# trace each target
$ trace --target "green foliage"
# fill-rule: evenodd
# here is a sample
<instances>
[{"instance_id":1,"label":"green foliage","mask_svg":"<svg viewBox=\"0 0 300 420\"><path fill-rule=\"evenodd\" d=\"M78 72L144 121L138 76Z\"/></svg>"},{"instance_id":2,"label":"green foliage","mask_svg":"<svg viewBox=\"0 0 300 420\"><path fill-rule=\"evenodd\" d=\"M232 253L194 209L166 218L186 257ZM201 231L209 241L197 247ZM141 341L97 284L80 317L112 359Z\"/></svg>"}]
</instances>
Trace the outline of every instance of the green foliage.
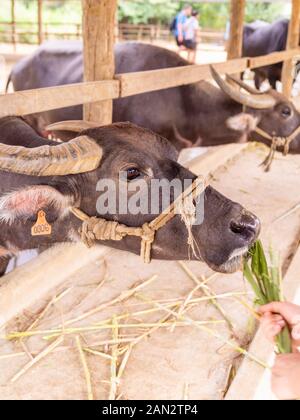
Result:
<instances>
[{"instance_id":1,"label":"green foliage","mask_svg":"<svg viewBox=\"0 0 300 420\"><path fill-rule=\"evenodd\" d=\"M142 23L158 23L169 24L174 16L178 13L186 1L179 2L172 0L119 0L119 21L137 24ZM77 23L81 23L81 0L50 0L43 3L43 12L44 22ZM202 28L224 29L229 18L229 2L219 3L206 3L194 3L194 8L198 10L201 15L200 20ZM284 14L286 6L285 2L275 3L255 3L248 1L246 8L246 22L250 22L258 19L269 21L273 21ZM37 18L37 0L15 0L16 4L16 17L18 22L36 22ZM10 21L11 17L10 0L0 0L1 4L0 21Z\"/></svg>"},{"instance_id":2,"label":"green foliage","mask_svg":"<svg viewBox=\"0 0 300 420\"><path fill-rule=\"evenodd\" d=\"M247 23L252 22L258 19L263 20L267 22L273 22L281 17L283 13L283 5L279 3L252 3L248 2L246 9L246 19L245 19Z\"/></svg>"},{"instance_id":3,"label":"green foliage","mask_svg":"<svg viewBox=\"0 0 300 420\"><path fill-rule=\"evenodd\" d=\"M178 2L171 0L119 0L119 15L120 21L132 23L136 24L154 22L169 23L186 1ZM201 26L205 28L220 29L224 29L229 18L229 2L219 3L194 3L191 1L195 9L199 11L200 15ZM283 3L257 3L247 2L246 11L246 22L251 22L259 19L271 22L282 16L284 12L284 0Z\"/></svg>"},{"instance_id":4,"label":"green foliage","mask_svg":"<svg viewBox=\"0 0 300 420\"><path fill-rule=\"evenodd\" d=\"M54 32L61 31L67 33L74 33L76 30L76 26L72 24L81 24L81 0L51 0L51 2L43 2L43 22L47 24L49 32ZM37 34L31 34L31 32L37 32L37 18L38 14L37 10L37 0L15 0L15 11L16 21L21 24L18 27L18 40L22 43L37 43ZM7 31L7 27L1 26L1 22L11 22L11 4L10 0L0 0L1 4L0 9L0 42L10 42L11 36ZM54 23L60 23L60 26L54 25Z\"/></svg>"},{"instance_id":5,"label":"green foliage","mask_svg":"<svg viewBox=\"0 0 300 420\"><path fill-rule=\"evenodd\" d=\"M246 10L246 14L245 21L249 23L259 19L259 20L263 20L268 22L272 22L276 20L282 16L284 11L283 5L279 3L255 3L247 2Z\"/></svg>"},{"instance_id":6,"label":"green foliage","mask_svg":"<svg viewBox=\"0 0 300 420\"><path fill-rule=\"evenodd\" d=\"M225 3L221 3L211 4L205 2L202 4L194 5L194 8L198 10L200 13L201 26L205 28L224 29L229 18L229 11L230 9L229 2ZM248 23L257 20L263 20L271 22L281 17L284 13L284 3L255 3L247 1L246 4L246 10L245 21Z\"/></svg>"},{"instance_id":7,"label":"green foliage","mask_svg":"<svg viewBox=\"0 0 300 420\"><path fill-rule=\"evenodd\" d=\"M51 0L43 3L43 20L47 23L81 23L81 0ZM15 13L17 22L37 22L37 0L15 0ZM11 0L0 0L1 4L0 18L0 22L11 22Z\"/></svg>"},{"instance_id":8,"label":"green foliage","mask_svg":"<svg viewBox=\"0 0 300 420\"><path fill-rule=\"evenodd\" d=\"M122 22L126 22L135 24L144 23L144 24L152 22L169 23L176 14L179 9L179 4L171 0L119 0L119 20Z\"/></svg>"},{"instance_id":9,"label":"green foliage","mask_svg":"<svg viewBox=\"0 0 300 420\"><path fill-rule=\"evenodd\" d=\"M279 257L271 247L269 253L270 265L268 265L267 259L261 241L257 241L253 246L249 252L250 264L246 259L244 263L244 276L248 281L254 291L256 298L255 304L264 305L273 302L283 301L282 288L282 271ZM289 330L286 326L278 336L277 335L276 343L279 353L287 354L292 352L292 344Z\"/></svg>"},{"instance_id":10,"label":"green foliage","mask_svg":"<svg viewBox=\"0 0 300 420\"><path fill-rule=\"evenodd\" d=\"M229 18L229 4L224 3L220 3L212 4L206 3L202 4L195 5L195 9L199 11L200 15L200 19L201 25L204 28L220 29L224 29Z\"/></svg>"}]
</instances>

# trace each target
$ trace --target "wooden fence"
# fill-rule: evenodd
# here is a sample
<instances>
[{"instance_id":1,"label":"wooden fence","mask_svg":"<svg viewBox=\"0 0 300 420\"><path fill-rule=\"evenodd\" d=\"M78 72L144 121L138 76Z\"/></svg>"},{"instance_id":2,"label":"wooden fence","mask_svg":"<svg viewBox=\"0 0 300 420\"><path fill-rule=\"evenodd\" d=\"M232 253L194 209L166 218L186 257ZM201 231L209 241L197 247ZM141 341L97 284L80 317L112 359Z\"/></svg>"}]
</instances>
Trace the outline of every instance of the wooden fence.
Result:
<instances>
[{"instance_id":1,"label":"wooden fence","mask_svg":"<svg viewBox=\"0 0 300 420\"><path fill-rule=\"evenodd\" d=\"M116 99L142 93L161 90L194 83L211 78L210 69L210 65L193 65L189 66L116 75L114 80L110 80L82 83L31 90L0 95L0 117L12 115L19 115L19 116L76 105ZM264 65L268 65L292 59L300 55L300 48L286 51L273 53L265 56L250 58L233 59L222 63L218 63L214 64L215 68L222 74L226 73L230 74L242 72L248 69L252 69Z\"/></svg>"},{"instance_id":2,"label":"wooden fence","mask_svg":"<svg viewBox=\"0 0 300 420\"><path fill-rule=\"evenodd\" d=\"M10 43L14 45L19 44L39 44L41 40L62 39L67 40L82 39L82 23L44 23L42 26L42 34L39 34L39 25L35 22L0 22L0 42ZM160 40L171 41L173 38L168 26L158 25L142 25L124 24L120 23L118 27L118 35L119 41L128 41L132 40L154 42ZM201 41L211 43L224 44L224 32L204 28L201 32Z\"/></svg>"}]
</instances>

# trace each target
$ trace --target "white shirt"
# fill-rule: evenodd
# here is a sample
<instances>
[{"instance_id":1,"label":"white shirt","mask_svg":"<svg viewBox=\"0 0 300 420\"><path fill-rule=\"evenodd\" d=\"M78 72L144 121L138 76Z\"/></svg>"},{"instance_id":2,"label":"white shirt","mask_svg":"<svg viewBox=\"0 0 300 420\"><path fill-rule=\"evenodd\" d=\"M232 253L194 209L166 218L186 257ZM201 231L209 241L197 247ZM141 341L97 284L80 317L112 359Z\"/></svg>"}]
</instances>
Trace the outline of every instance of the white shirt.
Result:
<instances>
[{"instance_id":1,"label":"white shirt","mask_svg":"<svg viewBox=\"0 0 300 420\"><path fill-rule=\"evenodd\" d=\"M187 40L196 40L197 31L198 31L200 27L199 24L198 19L195 17L190 17L187 21L184 26L185 38Z\"/></svg>"}]
</instances>

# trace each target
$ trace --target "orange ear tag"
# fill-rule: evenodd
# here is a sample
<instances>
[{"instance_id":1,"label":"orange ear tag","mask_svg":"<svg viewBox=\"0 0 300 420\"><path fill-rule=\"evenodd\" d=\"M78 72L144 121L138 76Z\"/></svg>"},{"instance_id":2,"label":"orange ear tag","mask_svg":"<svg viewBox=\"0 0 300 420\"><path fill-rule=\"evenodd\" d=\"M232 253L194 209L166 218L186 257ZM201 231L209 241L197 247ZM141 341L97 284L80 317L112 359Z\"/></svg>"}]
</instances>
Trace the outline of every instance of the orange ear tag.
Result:
<instances>
[{"instance_id":1,"label":"orange ear tag","mask_svg":"<svg viewBox=\"0 0 300 420\"><path fill-rule=\"evenodd\" d=\"M37 221L31 230L31 235L34 236L42 236L51 235L52 231L52 229L51 225L47 222L46 217L46 213L43 211L39 211L38 214Z\"/></svg>"}]
</instances>

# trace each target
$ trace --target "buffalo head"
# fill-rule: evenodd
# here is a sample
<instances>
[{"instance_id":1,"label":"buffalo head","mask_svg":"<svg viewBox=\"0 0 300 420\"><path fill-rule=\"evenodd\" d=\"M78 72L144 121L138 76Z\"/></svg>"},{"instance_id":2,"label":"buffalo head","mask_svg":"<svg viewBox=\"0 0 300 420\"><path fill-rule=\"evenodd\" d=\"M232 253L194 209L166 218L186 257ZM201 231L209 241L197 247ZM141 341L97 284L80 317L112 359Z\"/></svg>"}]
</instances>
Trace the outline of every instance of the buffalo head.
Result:
<instances>
[{"instance_id":1,"label":"buffalo head","mask_svg":"<svg viewBox=\"0 0 300 420\"><path fill-rule=\"evenodd\" d=\"M275 90L271 89L266 92L259 91L245 83L231 76L227 75L225 81L212 67L212 72L214 79L225 94L226 93L231 99L244 106L244 112L253 116L255 121L254 125L265 132L268 136L273 137L281 138L285 139L294 134L300 126L300 114L295 107L292 102L283 95ZM300 130L290 144L289 149L290 153L300 153ZM270 141L260 134L256 133L255 126L253 131L249 133L250 140L262 142L270 146Z\"/></svg>"},{"instance_id":2,"label":"buffalo head","mask_svg":"<svg viewBox=\"0 0 300 420\"><path fill-rule=\"evenodd\" d=\"M120 123L107 126L84 129L67 142L59 143L40 138L35 131L19 118L11 117L0 120L1 139L0 148L0 174L1 178L0 195L0 248L3 252L47 246L58 242L79 241L80 237L78 233L81 223L71 212L72 207L78 207L89 216L97 216L132 227L138 227L154 219L163 209L163 193L159 191L158 209L154 213L150 210L153 198L149 187L152 180L178 181L183 186L185 181L196 179L195 175L177 163L177 152L167 140L150 131L128 123ZM191 228L198 252L197 258L204 260L210 267L221 272L232 272L240 267L242 258L256 239L260 229L260 224L257 218L238 204L233 202L208 186L201 195L203 207L203 220ZM180 215L176 216L157 232L151 256L156 259L183 260L189 258L188 233ZM115 185L118 194L121 187L127 192L127 200L134 200L135 186L143 180L143 187L139 192L140 207L135 212L121 211L117 196L117 206L106 207L98 205L106 191L98 183L107 179L107 185ZM32 228L41 209L46 214L47 220L52 227L51 235L41 236L31 236ZM140 252L140 237L127 237L118 242L110 241L103 243L112 247L136 253ZM144 201L148 203L146 208L140 203ZM170 191L170 202L175 198ZM111 199L109 195L101 203Z\"/></svg>"}]
</instances>

